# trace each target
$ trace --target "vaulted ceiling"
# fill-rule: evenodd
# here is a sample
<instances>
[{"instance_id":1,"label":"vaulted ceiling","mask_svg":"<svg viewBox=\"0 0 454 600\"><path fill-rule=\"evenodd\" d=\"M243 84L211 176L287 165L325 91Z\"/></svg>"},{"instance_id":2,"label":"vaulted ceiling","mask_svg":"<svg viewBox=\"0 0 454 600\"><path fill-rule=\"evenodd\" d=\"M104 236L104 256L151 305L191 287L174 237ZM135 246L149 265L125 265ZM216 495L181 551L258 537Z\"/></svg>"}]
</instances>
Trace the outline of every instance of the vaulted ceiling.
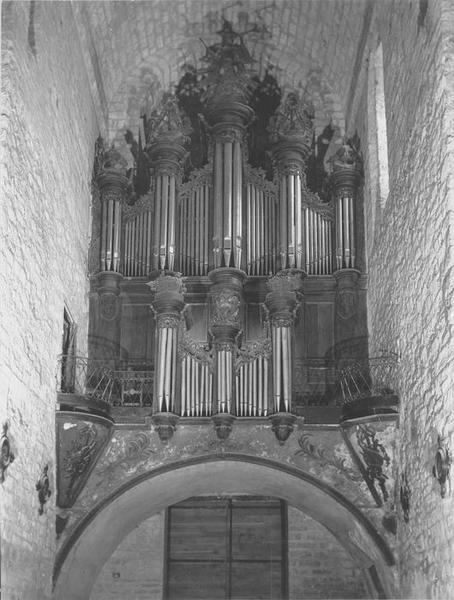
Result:
<instances>
[{"instance_id":1,"label":"vaulted ceiling","mask_svg":"<svg viewBox=\"0 0 454 600\"><path fill-rule=\"evenodd\" d=\"M243 34L258 24L258 32L245 34L244 41L255 61L254 67L261 76L272 65L272 72L282 89L307 90L315 105L315 126L323 127L330 119L343 130L355 66L368 10L369 0L140 0L136 1L94 1L73 3L79 28L91 67L97 81L98 92L106 114L109 139L119 137L127 128L137 132L140 115L151 110L164 91L172 90L184 73L184 64L202 67L201 58L206 54L202 41L209 45L219 41L217 34L225 18L232 22L235 30Z\"/></svg>"}]
</instances>

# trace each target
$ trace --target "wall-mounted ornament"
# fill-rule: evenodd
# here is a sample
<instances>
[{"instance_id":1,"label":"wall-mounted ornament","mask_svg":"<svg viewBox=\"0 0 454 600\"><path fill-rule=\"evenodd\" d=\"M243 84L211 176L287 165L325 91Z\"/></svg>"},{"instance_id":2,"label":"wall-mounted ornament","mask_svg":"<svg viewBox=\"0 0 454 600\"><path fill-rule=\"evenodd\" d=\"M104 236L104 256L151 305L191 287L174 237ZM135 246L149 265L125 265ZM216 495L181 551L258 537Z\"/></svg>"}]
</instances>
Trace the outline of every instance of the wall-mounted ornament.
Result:
<instances>
[{"instance_id":1,"label":"wall-mounted ornament","mask_svg":"<svg viewBox=\"0 0 454 600\"><path fill-rule=\"evenodd\" d=\"M439 435L438 438L438 446L435 457L435 463L433 467L433 474L440 484L440 488L441 497L444 498L446 494L447 482L449 477L451 461L451 454L447 446L444 438Z\"/></svg>"},{"instance_id":2,"label":"wall-mounted ornament","mask_svg":"<svg viewBox=\"0 0 454 600\"><path fill-rule=\"evenodd\" d=\"M11 449L10 441L8 435L8 424L5 422L3 425L3 432L0 438L0 483L3 483L5 479L5 474L6 470L9 466L14 460L15 456Z\"/></svg>"},{"instance_id":3,"label":"wall-mounted ornament","mask_svg":"<svg viewBox=\"0 0 454 600\"><path fill-rule=\"evenodd\" d=\"M403 513L404 520L407 524L409 522L410 512L410 508L411 490L409 485L406 470L401 474L400 483L400 501Z\"/></svg>"},{"instance_id":4,"label":"wall-mounted ornament","mask_svg":"<svg viewBox=\"0 0 454 600\"><path fill-rule=\"evenodd\" d=\"M40 506L38 510L38 514L41 515L44 513L44 506L47 501L51 495L50 484L48 473L48 465L46 464L43 469L40 477L36 484L35 488L38 493L38 498Z\"/></svg>"}]
</instances>

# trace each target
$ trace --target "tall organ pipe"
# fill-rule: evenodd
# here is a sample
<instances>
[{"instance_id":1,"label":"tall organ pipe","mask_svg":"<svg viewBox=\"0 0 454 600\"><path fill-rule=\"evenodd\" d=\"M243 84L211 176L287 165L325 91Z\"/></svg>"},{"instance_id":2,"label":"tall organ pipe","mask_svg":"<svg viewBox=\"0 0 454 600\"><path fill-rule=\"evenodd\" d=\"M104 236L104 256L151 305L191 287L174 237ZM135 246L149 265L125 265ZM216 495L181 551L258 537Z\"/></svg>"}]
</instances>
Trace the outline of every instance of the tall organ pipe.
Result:
<instances>
[{"instance_id":1,"label":"tall organ pipe","mask_svg":"<svg viewBox=\"0 0 454 600\"><path fill-rule=\"evenodd\" d=\"M354 269L356 265L355 226L355 206L361 174L361 160L355 149L346 142L332 158L332 170L331 181L333 189L335 208L335 238L336 242L335 253L335 259L336 269Z\"/></svg>"}]
</instances>

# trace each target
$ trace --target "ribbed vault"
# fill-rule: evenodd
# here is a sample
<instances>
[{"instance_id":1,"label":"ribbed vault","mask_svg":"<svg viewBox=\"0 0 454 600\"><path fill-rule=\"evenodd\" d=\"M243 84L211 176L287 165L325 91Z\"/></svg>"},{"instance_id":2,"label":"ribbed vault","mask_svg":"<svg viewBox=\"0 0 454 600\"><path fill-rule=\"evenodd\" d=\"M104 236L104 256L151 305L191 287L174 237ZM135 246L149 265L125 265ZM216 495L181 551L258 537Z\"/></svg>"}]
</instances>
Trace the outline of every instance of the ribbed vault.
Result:
<instances>
[{"instance_id":1,"label":"ribbed vault","mask_svg":"<svg viewBox=\"0 0 454 600\"><path fill-rule=\"evenodd\" d=\"M184 65L188 63L200 68L204 50L201 39L209 45L218 41L216 33L222 25L222 17L231 21L238 32L245 32L258 25L261 32L248 34L244 40L256 62L254 66L261 75L270 64L281 87L308 91L314 103L316 112L315 124L322 128L330 119L343 130L349 92L368 2L353 0L195 0L144 0L135 2L92 1L75 3L75 11L78 19L88 30L85 35L91 48L90 57L105 104L110 139L121 136L126 128L137 131L140 113L153 107L163 90L170 90L182 76Z\"/></svg>"}]
</instances>

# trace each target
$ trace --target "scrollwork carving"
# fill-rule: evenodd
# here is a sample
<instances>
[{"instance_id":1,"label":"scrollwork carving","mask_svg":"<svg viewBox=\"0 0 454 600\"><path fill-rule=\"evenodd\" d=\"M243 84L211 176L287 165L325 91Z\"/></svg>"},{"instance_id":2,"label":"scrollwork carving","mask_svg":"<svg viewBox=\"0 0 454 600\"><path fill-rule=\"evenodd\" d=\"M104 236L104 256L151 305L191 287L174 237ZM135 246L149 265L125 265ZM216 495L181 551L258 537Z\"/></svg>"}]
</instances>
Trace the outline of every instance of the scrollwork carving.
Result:
<instances>
[{"instance_id":1,"label":"scrollwork carving","mask_svg":"<svg viewBox=\"0 0 454 600\"><path fill-rule=\"evenodd\" d=\"M388 501L389 494L386 488L386 482L388 478L383 469L390 464L390 458L383 444L377 439L375 431L366 425L358 425L356 431L357 442L363 456L363 459L366 466L366 473L373 486L376 480L382 492L384 502Z\"/></svg>"},{"instance_id":2,"label":"scrollwork carving","mask_svg":"<svg viewBox=\"0 0 454 600\"><path fill-rule=\"evenodd\" d=\"M301 288L303 276L303 272L297 269L284 269L268 279L267 286L271 292L298 292Z\"/></svg>"},{"instance_id":3,"label":"scrollwork carving","mask_svg":"<svg viewBox=\"0 0 454 600\"><path fill-rule=\"evenodd\" d=\"M67 449L63 461L64 478L69 480L67 492L67 496L71 496L75 484L78 480L86 471L91 464L97 451L97 431L94 425L90 423L78 428L78 437L72 441L70 448Z\"/></svg>"},{"instance_id":4,"label":"scrollwork carving","mask_svg":"<svg viewBox=\"0 0 454 600\"><path fill-rule=\"evenodd\" d=\"M237 370L244 364L252 362L259 358L263 358L267 360L271 357L271 340L267 338L246 342L237 352L236 369Z\"/></svg>"},{"instance_id":5,"label":"scrollwork carving","mask_svg":"<svg viewBox=\"0 0 454 600\"><path fill-rule=\"evenodd\" d=\"M180 201L183 199L190 198L193 192L205 186L212 187L213 170L213 166L212 161L202 168L192 172L190 177L188 181L180 186L179 191L179 195Z\"/></svg>"},{"instance_id":6,"label":"scrollwork carving","mask_svg":"<svg viewBox=\"0 0 454 600\"><path fill-rule=\"evenodd\" d=\"M240 326L240 316L241 300L239 295L230 289L224 289L213 292L211 296L212 307L211 322L212 326L223 325Z\"/></svg>"},{"instance_id":7,"label":"scrollwork carving","mask_svg":"<svg viewBox=\"0 0 454 600\"><path fill-rule=\"evenodd\" d=\"M188 336L187 332L183 332L180 337L178 350L180 359L182 359L189 355L195 360L204 364L208 364L211 368L214 360L208 343L201 342L197 342Z\"/></svg>"}]
</instances>

